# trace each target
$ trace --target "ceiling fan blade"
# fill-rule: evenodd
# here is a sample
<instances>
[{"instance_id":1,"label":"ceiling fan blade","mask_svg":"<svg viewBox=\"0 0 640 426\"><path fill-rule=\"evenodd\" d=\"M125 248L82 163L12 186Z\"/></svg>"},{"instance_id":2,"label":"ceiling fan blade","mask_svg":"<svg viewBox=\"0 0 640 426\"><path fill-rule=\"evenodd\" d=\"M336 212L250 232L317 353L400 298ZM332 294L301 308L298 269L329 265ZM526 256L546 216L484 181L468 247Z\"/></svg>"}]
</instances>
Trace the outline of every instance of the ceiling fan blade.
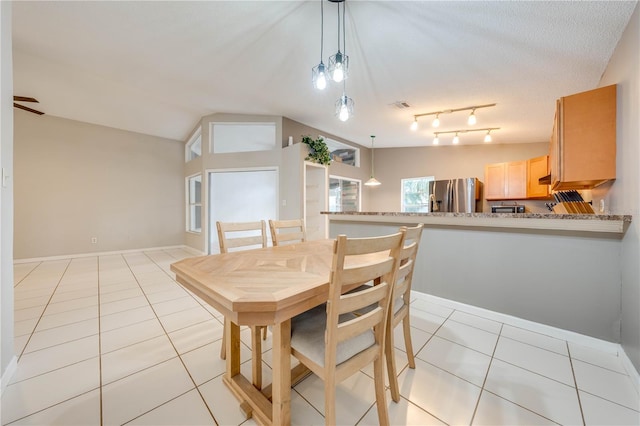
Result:
<instances>
[{"instance_id":1,"label":"ceiling fan blade","mask_svg":"<svg viewBox=\"0 0 640 426\"><path fill-rule=\"evenodd\" d=\"M26 97L18 96L14 96L13 99L14 101L27 102L33 102L38 103L40 102L36 99L32 97Z\"/></svg>"},{"instance_id":2,"label":"ceiling fan blade","mask_svg":"<svg viewBox=\"0 0 640 426\"><path fill-rule=\"evenodd\" d=\"M14 103L13 106L20 109L37 114L38 115L42 115L45 113L22 105Z\"/></svg>"}]
</instances>

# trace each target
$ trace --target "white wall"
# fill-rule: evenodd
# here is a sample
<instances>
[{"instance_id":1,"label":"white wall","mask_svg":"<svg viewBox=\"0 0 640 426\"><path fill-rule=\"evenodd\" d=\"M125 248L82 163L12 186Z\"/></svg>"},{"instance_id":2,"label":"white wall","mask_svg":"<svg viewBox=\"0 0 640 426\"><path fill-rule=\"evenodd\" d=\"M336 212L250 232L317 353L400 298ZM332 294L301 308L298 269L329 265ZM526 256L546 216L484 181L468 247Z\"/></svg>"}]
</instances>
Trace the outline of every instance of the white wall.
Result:
<instances>
[{"instance_id":1,"label":"white wall","mask_svg":"<svg viewBox=\"0 0 640 426\"><path fill-rule=\"evenodd\" d=\"M13 112L12 99L13 95L11 19L11 2L1 1L0 6L0 50L1 54L0 63L0 93L1 97L0 110L0 160L1 166L9 177L5 186L0 188L0 235L1 239L0 250L0 369L4 383L9 378L5 376L7 368L14 358L13 337L13 238Z\"/></svg>"},{"instance_id":2,"label":"white wall","mask_svg":"<svg viewBox=\"0 0 640 426\"><path fill-rule=\"evenodd\" d=\"M622 241L621 290L621 343L626 353L640 372L640 194L640 27L640 6L636 6L635 11L601 79L600 86L617 84L617 179L608 192L603 195L594 191L594 200L598 197L606 199L612 214L633 214L633 220Z\"/></svg>"},{"instance_id":3,"label":"white wall","mask_svg":"<svg viewBox=\"0 0 640 426\"><path fill-rule=\"evenodd\" d=\"M183 142L45 115L39 116L23 111L15 111L15 235L14 250L16 259L72 254L178 245L184 244L185 215L184 180L184 147ZM97 244L91 244L91 237L97 237Z\"/></svg>"}]
</instances>

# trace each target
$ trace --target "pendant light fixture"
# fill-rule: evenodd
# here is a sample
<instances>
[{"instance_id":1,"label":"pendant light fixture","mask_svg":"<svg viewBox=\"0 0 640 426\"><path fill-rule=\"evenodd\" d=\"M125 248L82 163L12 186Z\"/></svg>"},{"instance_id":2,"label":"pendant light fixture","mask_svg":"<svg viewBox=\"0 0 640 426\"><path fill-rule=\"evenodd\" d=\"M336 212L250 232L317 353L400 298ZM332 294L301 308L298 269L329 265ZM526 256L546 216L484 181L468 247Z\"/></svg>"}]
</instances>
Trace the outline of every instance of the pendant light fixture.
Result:
<instances>
[{"instance_id":1,"label":"pendant light fixture","mask_svg":"<svg viewBox=\"0 0 640 426\"><path fill-rule=\"evenodd\" d=\"M323 0L320 1L321 7L321 46L320 63L312 69L312 79L313 85L316 89L320 90L324 90L327 85L328 71L323 62L323 32L324 26L323 22L324 18L323 7Z\"/></svg>"},{"instance_id":2,"label":"pendant light fixture","mask_svg":"<svg viewBox=\"0 0 640 426\"><path fill-rule=\"evenodd\" d=\"M337 53L329 58L329 74L333 80L338 83L341 82L348 77L349 58L346 54L346 44L345 25L346 5L345 0L329 0L331 1L341 3L343 4L342 25L342 34L343 48L344 54L340 49L340 4L338 4L338 49Z\"/></svg>"},{"instance_id":3,"label":"pendant light fixture","mask_svg":"<svg viewBox=\"0 0 640 426\"><path fill-rule=\"evenodd\" d=\"M381 185L381 181L380 183L374 176L374 140L375 136L371 134L371 175L370 179L366 182L365 181L365 186L377 186Z\"/></svg>"},{"instance_id":4,"label":"pendant light fixture","mask_svg":"<svg viewBox=\"0 0 640 426\"><path fill-rule=\"evenodd\" d=\"M336 101L335 106L335 113L339 120L344 122L348 120L353 114L353 109L354 103L352 99L346 95L346 87L344 92L343 90L343 95Z\"/></svg>"}]
</instances>

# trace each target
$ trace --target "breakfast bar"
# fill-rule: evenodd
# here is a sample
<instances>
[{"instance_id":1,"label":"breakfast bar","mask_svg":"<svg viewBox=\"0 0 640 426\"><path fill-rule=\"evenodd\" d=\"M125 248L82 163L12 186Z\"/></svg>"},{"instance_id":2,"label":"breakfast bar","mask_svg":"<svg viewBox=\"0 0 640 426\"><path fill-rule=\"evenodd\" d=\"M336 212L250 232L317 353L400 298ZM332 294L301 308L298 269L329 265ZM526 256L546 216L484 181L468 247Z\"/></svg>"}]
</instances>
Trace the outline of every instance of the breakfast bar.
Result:
<instances>
[{"instance_id":1,"label":"breakfast bar","mask_svg":"<svg viewBox=\"0 0 640 426\"><path fill-rule=\"evenodd\" d=\"M413 291L470 305L500 313L613 342L619 341L620 327L621 280L620 263L623 236L632 219L631 215L588 215L473 213L410 213L388 212L334 213L324 212L328 216L330 237L343 233L353 236L369 236L386 234L399 226L420 223L425 225L414 276Z\"/></svg>"}]
</instances>

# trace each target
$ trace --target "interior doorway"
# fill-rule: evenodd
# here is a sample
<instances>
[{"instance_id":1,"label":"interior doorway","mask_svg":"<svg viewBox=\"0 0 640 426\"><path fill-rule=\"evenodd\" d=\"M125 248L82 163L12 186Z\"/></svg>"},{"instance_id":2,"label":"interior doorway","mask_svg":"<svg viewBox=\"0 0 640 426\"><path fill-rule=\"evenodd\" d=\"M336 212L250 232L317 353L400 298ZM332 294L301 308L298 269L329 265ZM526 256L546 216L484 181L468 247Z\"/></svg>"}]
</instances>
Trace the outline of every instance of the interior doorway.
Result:
<instances>
[{"instance_id":1,"label":"interior doorway","mask_svg":"<svg viewBox=\"0 0 640 426\"><path fill-rule=\"evenodd\" d=\"M274 219L278 218L278 168L264 168L260 169L241 169L209 171L209 254L219 253L219 248L216 221L231 222L245 222Z\"/></svg>"}]
</instances>

